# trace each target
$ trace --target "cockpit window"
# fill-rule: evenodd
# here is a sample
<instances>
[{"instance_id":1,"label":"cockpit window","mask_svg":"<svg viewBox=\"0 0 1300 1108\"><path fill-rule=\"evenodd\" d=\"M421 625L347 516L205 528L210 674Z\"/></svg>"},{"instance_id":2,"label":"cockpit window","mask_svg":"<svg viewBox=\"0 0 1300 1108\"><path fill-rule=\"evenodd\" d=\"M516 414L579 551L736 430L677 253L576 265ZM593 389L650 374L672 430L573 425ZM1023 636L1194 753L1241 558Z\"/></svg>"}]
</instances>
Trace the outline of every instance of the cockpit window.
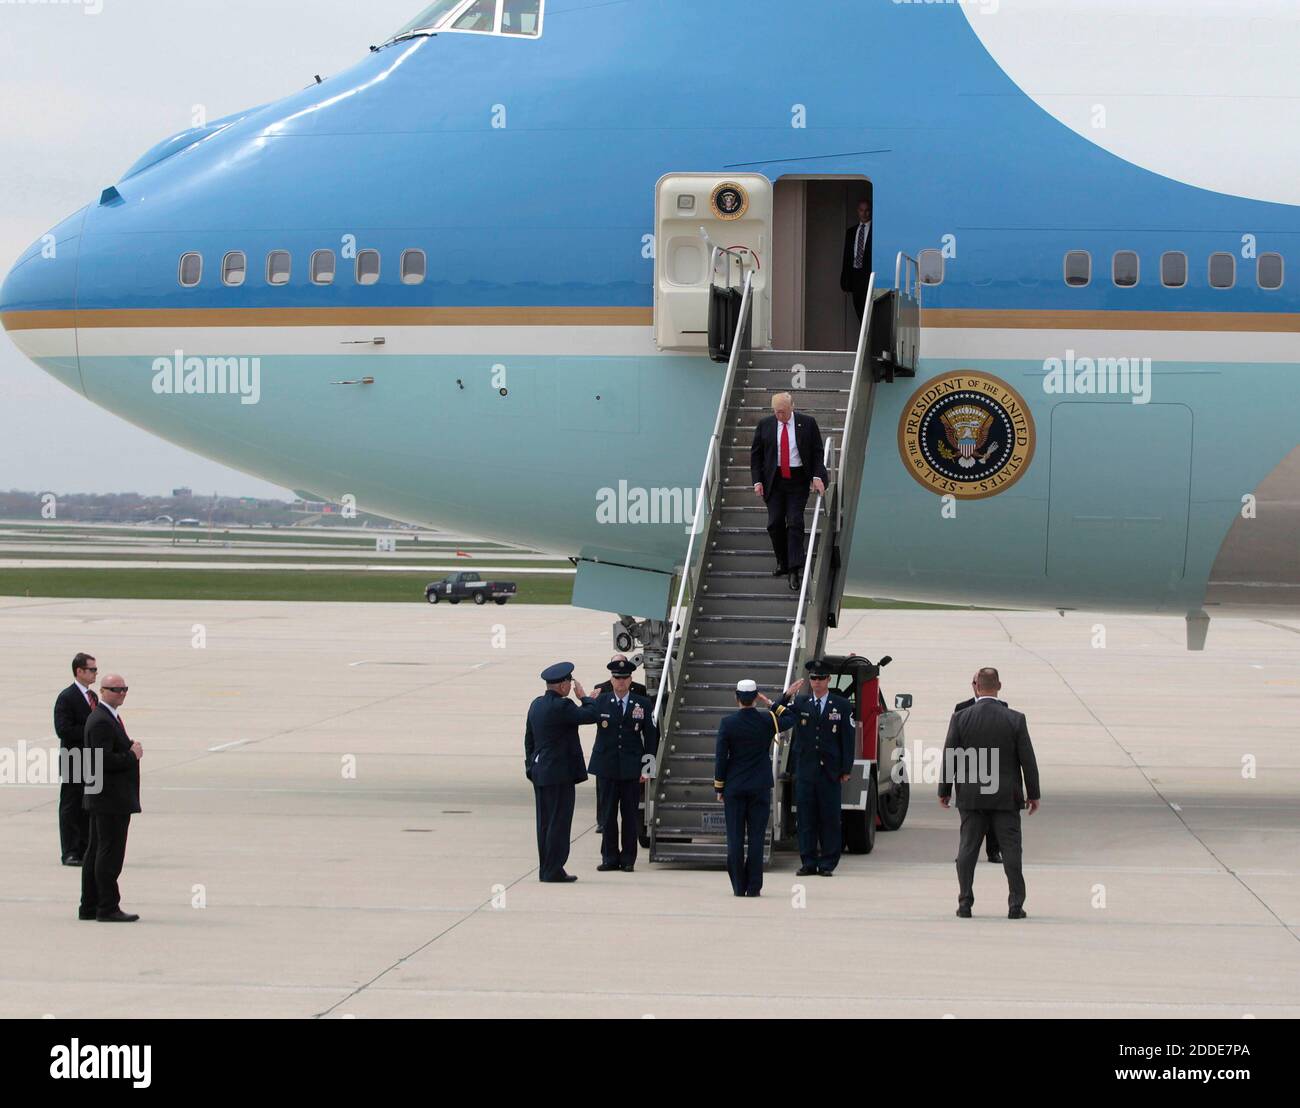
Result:
<instances>
[{"instance_id":1,"label":"cockpit window","mask_svg":"<svg viewBox=\"0 0 1300 1108\"><path fill-rule=\"evenodd\" d=\"M542 30L545 0L436 0L396 33L389 42L416 35L448 32L505 35L520 37L539 37Z\"/></svg>"},{"instance_id":2,"label":"cockpit window","mask_svg":"<svg viewBox=\"0 0 1300 1108\"><path fill-rule=\"evenodd\" d=\"M395 40L407 35L422 31L432 31L455 9L463 6L464 0L437 0L422 11L393 35L391 41Z\"/></svg>"}]
</instances>

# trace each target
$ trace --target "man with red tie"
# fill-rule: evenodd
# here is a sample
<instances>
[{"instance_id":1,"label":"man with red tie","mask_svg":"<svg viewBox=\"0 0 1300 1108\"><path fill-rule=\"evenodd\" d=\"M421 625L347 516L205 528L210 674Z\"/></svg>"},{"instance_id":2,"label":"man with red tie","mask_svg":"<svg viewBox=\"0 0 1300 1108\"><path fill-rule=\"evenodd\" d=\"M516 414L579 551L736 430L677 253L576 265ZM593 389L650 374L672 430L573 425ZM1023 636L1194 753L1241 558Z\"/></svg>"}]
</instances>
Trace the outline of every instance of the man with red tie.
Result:
<instances>
[{"instance_id":1,"label":"man with red tie","mask_svg":"<svg viewBox=\"0 0 1300 1108\"><path fill-rule=\"evenodd\" d=\"M79 919L106 922L135 922L139 916L121 911L118 879L123 868L130 817L140 811L140 774L141 744L130 738L119 710L129 689L121 675L110 675L102 679L100 703L86 721L84 743L88 768L84 802L91 818L89 843L82 868L82 885Z\"/></svg>"},{"instance_id":2,"label":"man with red tie","mask_svg":"<svg viewBox=\"0 0 1300 1108\"><path fill-rule=\"evenodd\" d=\"M768 512L767 528L777 561L773 576L788 576L791 590L800 589L803 569L805 536L804 515L811 488L823 495L828 477L824 462L822 437L813 416L795 412L793 396L787 392L775 394L771 403L773 414L762 419L757 425L751 449L751 476L756 494L765 500Z\"/></svg>"},{"instance_id":3,"label":"man with red tie","mask_svg":"<svg viewBox=\"0 0 1300 1108\"><path fill-rule=\"evenodd\" d=\"M62 749L70 752L63 757L63 764L70 770L61 784L58 810L62 864L70 866L81 866L89 835L89 817L83 807L84 781L81 758L86 720L98 704L98 697L92 688L97 678L96 658L84 653L77 653L72 661L73 683L59 693L54 706L54 727Z\"/></svg>"}]
</instances>

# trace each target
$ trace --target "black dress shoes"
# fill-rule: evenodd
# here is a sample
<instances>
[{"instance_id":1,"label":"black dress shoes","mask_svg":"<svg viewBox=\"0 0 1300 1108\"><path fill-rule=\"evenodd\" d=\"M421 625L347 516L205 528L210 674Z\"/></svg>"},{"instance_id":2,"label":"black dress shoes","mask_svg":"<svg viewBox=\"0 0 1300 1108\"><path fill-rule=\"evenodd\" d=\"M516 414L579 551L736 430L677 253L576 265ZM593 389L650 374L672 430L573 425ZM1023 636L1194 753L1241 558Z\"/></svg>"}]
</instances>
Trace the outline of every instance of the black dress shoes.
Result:
<instances>
[{"instance_id":1,"label":"black dress shoes","mask_svg":"<svg viewBox=\"0 0 1300 1108\"><path fill-rule=\"evenodd\" d=\"M817 868L813 866L803 866L796 872L796 876L807 876L816 875L818 872Z\"/></svg>"},{"instance_id":2,"label":"black dress shoes","mask_svg":"<svg viewBox=\"0 0 1300 1108\"><path fill-rule=\"evenodd\" d=\"M1022 919L1027 918L1027 913L1021 908L1009 909L1008 916L1009 919Z\"/></svg>"},{"instance_id":3,"label":"black dress shoes","mask_svg":"<svg viewBox=\"0 0 1300 1108\"><path fill-rule=\"evenodd\" d=\"M956 912L956 916L959 918L972 918L971 908L959 907Z\"/></svg>"},{"instance_id":4,"label":"black dress shoes","mask_svg":"<svg viewBox=\"0 0 1300 1108\"><path fill-rule=\"evenodd\" d=\"M634 864L628 864L626 865L620 865L618 868L623 872L634 872Z\"/></svg>"},{"instance_id":5,"label":"black dress shoes","mask_svg":"<svg viewBox=\"0 0 1300 1108\"><path fill-rule=\"evenodd\" d=\"M78 913L78 919L83 921L88 920L94 920L98 917L96 911L92 909L88 910L79 908Z\"/></svg>"},{"instance_id":6,"label":"black dress shoes","mask_svg":"<svg viewBox=\"0 0 1300 1108\"><path fill-rule=\"evenodd\" d=\"M83 860L82 856L72 853L64 854L61 860L62 865L67 866L74 866L78 867L83 865Z\"/></svg>"},{"instance_id":7,"label":"black dress shoes","mask_svg":"<svg viewBox=\"0 0 1300 1108\"><path fill-rule=\"evenodd\" d=\"M744 895L747 897L757 897L761 896L761 891L747 891Z\"/></svg>"},{"instance_id":8,"label":"black dress shoes","mask_svg":"<svg viewBox=\"0 0 1300 1108\"><path fill-rule=\"evenodd\" d=\"M792 570L789 574L789 586L791 591L799 592L802 582L802 570Z\"/></svg>"},{"instance_id":9,"label":"black dress shoes","mask_svg":"<svg viewBox=\"0 0 1300 1108\"><path fill-rule=\"evenodd\" d=\"M816 871L819 876L829 877L833 876L833 870L823 868Z\"/></svg>"},{"instance_id":10,"label":"black dress shoes","mask_svg":"<svg viewBox=\"0 0 1300 1108\"><path fill-rule=\"evenodd\" d=\"M596 868L598 872L606 872L616 870L619 868L617 864L607 863L601 863Z\"/></svg>"},{"instance_id":11,"label":"black dress shoes","mask_svg":"<svg viewBox=\"0 0 1300 1108\"><path fill-rule=\"evenodd\" d=\"M569 883L576 882L579 878L575 875L570 875L566 873L561 873L560 875L550 878L542 878L541 881L545 883Z\"/></svg>"},{"instance_id":12,"label":"black dress shoes","mask_svg":"<svg viewBox=\"0 0 1300 1108\"><path fill-rule=\"evenodd\" d=\"M97 914L95 918L100 922L113 922L126 923L138 921L140 917L138 914L124 912L119 909L111 912Z\"/></svg>"},{"instance_id":13,"label":"black dress shoes","mask_svg":"<svg viewBox=\"0 0 1300 1108\"><path fill-rule=\"evenodd\" d=\"M780 566L778 568L772 571L772 577L777 578L789 575L789 571L786 567Z\"/></svg>"}]
</instances>

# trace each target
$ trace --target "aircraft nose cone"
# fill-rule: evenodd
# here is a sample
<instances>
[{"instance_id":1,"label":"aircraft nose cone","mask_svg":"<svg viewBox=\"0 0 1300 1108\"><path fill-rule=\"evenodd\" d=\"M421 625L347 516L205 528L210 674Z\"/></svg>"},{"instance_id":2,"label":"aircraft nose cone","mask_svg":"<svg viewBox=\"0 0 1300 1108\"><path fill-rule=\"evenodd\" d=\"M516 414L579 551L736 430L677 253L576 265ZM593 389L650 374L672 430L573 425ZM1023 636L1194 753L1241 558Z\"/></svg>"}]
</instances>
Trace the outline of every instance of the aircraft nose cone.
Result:
<instances>
[{"instance_id":1,"label":"aircraft nose cone","mask_svg":"<svg viewBox=\"0 0 1300 1108\"><path fill-rule=\"evenodd\" d=\"M0 286L0 321L12 341L27 357L71 388L83 391L77 354L75 321L77 265L83 211L64 221L34 243L21 255Z\"/></svg>"}]
</instances>

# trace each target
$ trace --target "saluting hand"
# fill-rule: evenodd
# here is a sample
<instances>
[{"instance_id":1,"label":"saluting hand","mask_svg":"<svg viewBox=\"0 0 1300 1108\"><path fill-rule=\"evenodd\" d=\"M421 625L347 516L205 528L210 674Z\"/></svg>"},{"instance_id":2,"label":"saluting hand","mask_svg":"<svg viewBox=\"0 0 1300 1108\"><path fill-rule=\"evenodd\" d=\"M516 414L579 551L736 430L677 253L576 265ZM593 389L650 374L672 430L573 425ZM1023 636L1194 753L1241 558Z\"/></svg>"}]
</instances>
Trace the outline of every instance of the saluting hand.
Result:
<instances>
[{"instance_id":1,"label":"saluting hand","mask_svg":"<svg viewBox=\"0 0 1300 1108\"><path fill-rule=\"evenodd\" d=\"M579 699L579 700L586 699L586 692L581 683L575 677L573 680L573 690Z\"/></svg>"},{"instance_id":2,"label":"saluting hand","mask_svg":"<svg viewBox=\"0 0 1300 1108\"><path fill-rule=\"evenodd\" d=\"M802 688L806 683L806 678L799 678L786 690L784 695L788 697L795 696Z\"/></svg>"},{"instance_id":3,"label":"saluting hand","mask_svg":"<svg viewBox=\"0 0 1300 1108\"><path fill-rule=\"evenodd\" d=\"M766 707L770 707L772 705L772 701L762 692L758 693L756 698L759 703Z\"/></svg>"}]
</instances>

